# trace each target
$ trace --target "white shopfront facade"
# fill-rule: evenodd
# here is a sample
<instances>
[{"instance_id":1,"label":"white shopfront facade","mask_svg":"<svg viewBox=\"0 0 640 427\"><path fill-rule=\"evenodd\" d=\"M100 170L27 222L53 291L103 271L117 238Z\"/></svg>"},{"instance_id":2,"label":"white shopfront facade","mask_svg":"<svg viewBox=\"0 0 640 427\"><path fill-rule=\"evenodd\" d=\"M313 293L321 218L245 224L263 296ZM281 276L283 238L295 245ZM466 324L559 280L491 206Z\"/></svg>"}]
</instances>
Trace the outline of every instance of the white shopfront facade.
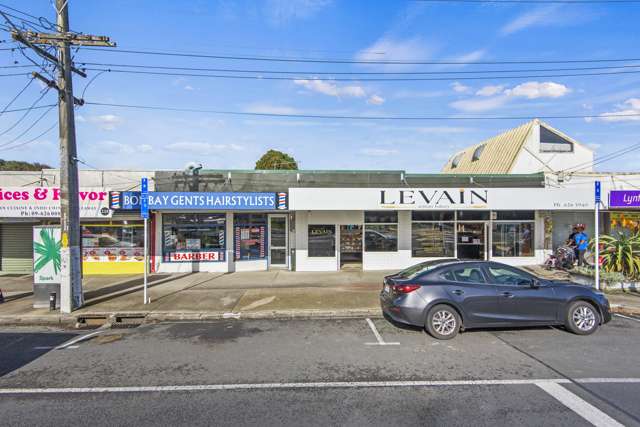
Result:
<instances>
[{"instance_id":1,"label":"white shopfront facade","mask_svg":"<svg viewBox=\"0 0 640 427\"><path fill-rule=\"evenodd\" d=\"M553 218L559 214L574 213L581 217L594 210L593 194L590 189L508 188L291 188L289 192L289 209L295 212L295 270L300 271L337 271L353 263L365 270L397 270L423 261L449 257L494 260L513 265L529 265L542 263L552 250L553 232Z\"/></svg>"}]
</instances>

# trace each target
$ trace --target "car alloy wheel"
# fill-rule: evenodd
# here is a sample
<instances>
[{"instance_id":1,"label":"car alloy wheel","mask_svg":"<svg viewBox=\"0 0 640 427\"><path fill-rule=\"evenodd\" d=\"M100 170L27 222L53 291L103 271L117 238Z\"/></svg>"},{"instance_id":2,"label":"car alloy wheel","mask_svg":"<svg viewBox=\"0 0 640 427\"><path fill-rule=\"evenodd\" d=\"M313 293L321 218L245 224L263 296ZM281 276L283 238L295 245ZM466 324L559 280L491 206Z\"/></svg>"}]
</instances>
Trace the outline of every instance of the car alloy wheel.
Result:
<instances>
[{"instance_id":1,"label":"car alloy wheel","mask_svg":"<svg viewBox=\"0 0 640 427\"><path fill-rule=\"evenodd\" d=\"M442 335L447 336L453 333L456 329L457 324L454 315L450 311L442 310L435 313L432 318L432 323L433 327L437 333Z\"/></svg>"},{"instance_id":2,"label":"car alloy wheel","mask_svg":"<svg viewBox=\"0 0 640 427\"><path fill-rule=\"evenodd\" d=\"M572 319L577 328L582 331L587 332L591 330L594 326L596 322L596 316L592 308L585 305L582 305L575 309L572 315Z\"/></svg>"}]
</instances>

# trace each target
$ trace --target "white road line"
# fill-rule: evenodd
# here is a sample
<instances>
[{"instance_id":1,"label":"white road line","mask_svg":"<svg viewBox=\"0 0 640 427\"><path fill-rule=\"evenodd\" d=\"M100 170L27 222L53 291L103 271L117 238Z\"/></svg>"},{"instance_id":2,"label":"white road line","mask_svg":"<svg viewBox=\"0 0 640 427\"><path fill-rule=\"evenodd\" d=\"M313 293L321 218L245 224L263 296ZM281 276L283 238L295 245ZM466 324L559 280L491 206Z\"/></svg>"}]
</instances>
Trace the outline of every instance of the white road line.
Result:
<instances>
[{"instance_id":1,"label":"white road line","mask_svg":"<svg viewBox=\"0 0 640 427\"><path fill-rule=\"evenodd\" d=\"M626 319L631 320L638 322L640 322L640 319L635 318L619 314L618 315L617 313L613 315L619 317Z\"/></svg>"},{"instance_id":2,"label":"white road line","mask_svg":"<svg viewBox=\"0 0 640 427\"><path fill-rule=\"evenodd\" d=\"M33 347L33 349L40 350L57 349L61 349L56 346L35 346L37 347ZM64 348L65 349L76 349L80 347L76 345L75 345L70 345Z\"/></svg>"},{"instance_id":3,"label":"white road line","mask_svg":"<svg viewBox=\"0 0 640 427\"><path fill-rule=\"evenodd\" d=\"M592 424L597 427L621 427L624 426L608 415L559 384L554 382L538 382L536 385L580 416Z\"/></svg>"},{"instance_id":4,"label":"white road line","mask_svg":"<svg viewBox=\"0 0 640 427\"><path fill-rule=\"evenodd\" d=\"M80 342L88 339L94 336L102 333L106 331L111 325L105 324L99 328L95 331L91 333L79 336L64 343L54 348L57 350L65 349L71 346Z\"/></svg>"},{"instance_id":5,"label":"white road line","mask_svg":"<svg viewBox=\"0 0 640 427\"><path fill-rule=\"evenodd\" d=\"M370 318L366 318L366 320L370 328L375 336L377 340L377 343L365 343L365 345L400 345L400 343L398 342L385 342L380 334L377 330L374 323L373 322Z\"/></svg>"},{"instance_id":6,"label":"white road line","mask_svg":"<svg viewBox=\"0 0 640 427\"><path fill-rule=\"evenodd\" d=\"M556 379L516 379L494 380L459 380L437 381L368 381L334 382L282 383L262 383L191 385L141 386L103 387L57 388L0 388L0 395L13 394L76 393L116 393L139 392L179 392L202 391L249 390L280 389L318 389L341 388L371 388L394 387L443 387L466 386L534 385L548 384L567 384L573 381L563 378ZM624 382L640 383L640 378L589 378L590 382L600 381L609 383ZM577 382L582 382L578 378Z\"/></svg>"}]
</instances>

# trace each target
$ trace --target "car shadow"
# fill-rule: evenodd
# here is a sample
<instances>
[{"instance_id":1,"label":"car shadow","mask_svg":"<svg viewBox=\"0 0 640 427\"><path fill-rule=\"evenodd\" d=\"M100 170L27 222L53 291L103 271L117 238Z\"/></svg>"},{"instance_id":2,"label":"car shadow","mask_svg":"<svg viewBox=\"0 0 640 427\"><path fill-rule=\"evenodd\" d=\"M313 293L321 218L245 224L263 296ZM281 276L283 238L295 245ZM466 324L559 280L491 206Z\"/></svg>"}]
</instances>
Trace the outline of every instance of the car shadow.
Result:
<instances>
[{"instance_id":1,"label":"car shadow","mask_svg":"<svg viewBox=\"0 0 640 427\"><path fill-rule=\"evenodd\" d=\"M397 328L409 331L416 331L416 332L420 331L424 332L424 328L421 328L421 327L398 322L391 318L387 313L383 313L383 315L384 319Z\"/></svg>"},{"instance_id":2,"label":"car shadow","mask_svg":"<svg viewBox=\"0 0 640 427\"><path fill-rule=\"evenodd\" d=\"M43 333L13 333L0 333L0 348L2 357L0 357L0 378L28 364L50 352L56 347L77 336L76 334L67 332Z\"/></svg>"}]
</instances>

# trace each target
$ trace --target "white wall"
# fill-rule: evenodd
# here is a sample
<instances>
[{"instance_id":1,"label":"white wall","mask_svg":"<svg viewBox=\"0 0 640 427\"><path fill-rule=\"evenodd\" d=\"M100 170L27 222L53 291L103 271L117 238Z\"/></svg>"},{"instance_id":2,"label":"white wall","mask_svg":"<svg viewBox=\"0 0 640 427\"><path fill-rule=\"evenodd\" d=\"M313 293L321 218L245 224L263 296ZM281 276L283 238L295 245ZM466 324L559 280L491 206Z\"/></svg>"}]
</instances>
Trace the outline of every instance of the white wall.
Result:
<instances>
[{"instance_id":1,"label":"white wall","mask_svg":"<svg viewBox=\"0 0 640 427\"><path fill-rule=\"evenodd\" d=\"M510 172L514 174L523 173L548 172L564 170L572 166L585 164L588 167L583 171L592 171L591 165L593 161L593 151L586 147L578 143L573 144L574 152L556 152L552 153L540 152L540 125L535 125L532 129Z\"/></svg>"}]
</instances>

